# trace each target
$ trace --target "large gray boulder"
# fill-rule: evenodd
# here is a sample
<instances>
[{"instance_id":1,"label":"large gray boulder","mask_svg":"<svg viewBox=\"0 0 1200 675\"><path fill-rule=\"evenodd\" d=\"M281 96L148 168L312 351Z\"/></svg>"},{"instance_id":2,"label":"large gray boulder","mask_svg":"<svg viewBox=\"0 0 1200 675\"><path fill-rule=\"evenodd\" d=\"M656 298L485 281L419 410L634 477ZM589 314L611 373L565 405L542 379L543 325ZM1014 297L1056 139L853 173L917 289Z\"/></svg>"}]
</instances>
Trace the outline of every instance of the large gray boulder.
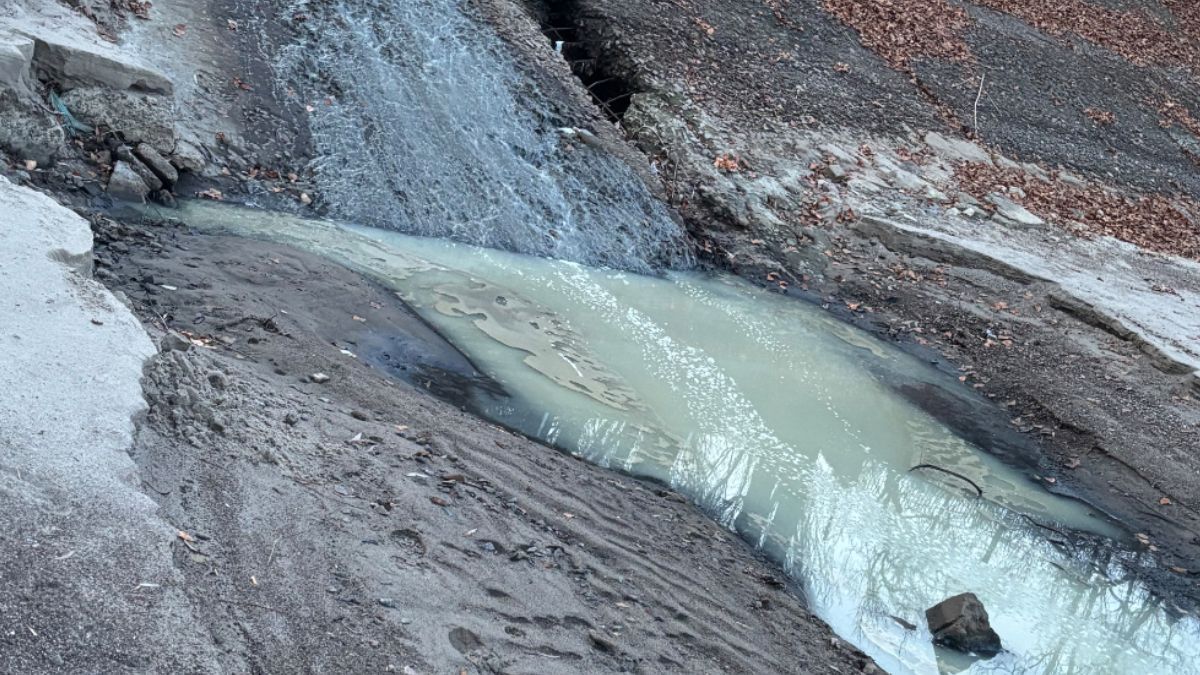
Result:
<instances>
[{"instance_id":1,"label":"large gray boulder","mask_svg":"<svg viewBox=\"0 0 1200 675\"><path fill-rule=\"evenodd\" d=\"M135 91L115 91L101 87L79 87L62 94L62 101L76 118L85 123L115 130L129 143L146 143L154 147L160 154L171 155L176 144L174 100L170 97Z\"/></svg>"},{"instance_id":2,"label":"large gray boulder","mask_svg":"<svg viewBox=\"0 0 1200 675\"><path fill-rule=\"evenodd\" d=\"M1002 650L1001 640L997 633L991 628L988 615L981 602L973 593L965 593L949 598L926 610L926 619L935 643L957 651L985 656L994 656Z\"/></svg>"},{"instance_id":3,"label":"large gray boulder","mask_svg":"<svg viewBox=\"0 0 1200 675\"><path fill-rule=\"evenodd\" d=\"M34 66L48 79L52 79L65 88L98 86L117 91L133 90L163 94L173 94L173 84L167 76L156 70L141 64L126 55L117 53L105 54L101 45L87 44L83 42L66 42L66 37L46 31L35 36Z\"/></svg>"},{"instance_id":4,"label":"large gray boulder","mask_svg":"<svg viewBox=\"0 0 1200 675\"><path fill-rule=\"evenodd\" d=\"M141 143L133 148L134 155L139 159L168 187L177 182L179 178L178 170L164 157L150 145L146 143Z\"/></svg>"},{"instance_id":5,"label":"large gray boulder","mask_svg":"<svg viewBox=\"0 0 1200 675\"><path fill-rule=\"evenodd\" d=\"M25 36L0 30L0 89L8 89L20 92L28 90L32 69L32 62L35 45L33 39Z\"/></svg>"},{"instance_id":6,"label":"large gray boulder","mask_svg":"<svg viewBox=\"0 0 1200 675\"><path fill-rule=\"evenodd\" d=\"M139 203L143 203L150 192L150 188L128 161L116 161L107 188L109 195L114 199Z\"/></svg>"}]
</instances>

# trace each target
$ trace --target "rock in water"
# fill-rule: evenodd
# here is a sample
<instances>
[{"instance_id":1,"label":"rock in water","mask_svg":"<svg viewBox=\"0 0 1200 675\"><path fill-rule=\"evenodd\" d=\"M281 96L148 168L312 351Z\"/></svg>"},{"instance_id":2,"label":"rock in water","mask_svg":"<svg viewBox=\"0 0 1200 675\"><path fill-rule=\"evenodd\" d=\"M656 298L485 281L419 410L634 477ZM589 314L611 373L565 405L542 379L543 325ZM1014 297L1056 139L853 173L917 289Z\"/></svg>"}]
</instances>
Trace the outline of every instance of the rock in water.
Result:
<instances>
[{"instance_id":1,"label":"rock in water","mask_svg":"<svg viewBox=\"0 0 1200 675\"><path fill-rule=\"evenodd\" d=\"M127 201L143 203L150 190L143 179L127 162L119 161L115 164L108 186L108 192L112 198Z\"/></svg>"},{"instance_id":2,"label":"rock in water","mask_svg":"<svg viewBox=\"0 0 1200 675\"><path fill-rule=\"evenodd\" d=\"M994 656L1002 650L1001 640L990 625L988 615L979 599L972 593L965 593L949 598L926 610L926 619L935 643L961 652L974 653L983 656Z\"/></svg>"}]
</instances>

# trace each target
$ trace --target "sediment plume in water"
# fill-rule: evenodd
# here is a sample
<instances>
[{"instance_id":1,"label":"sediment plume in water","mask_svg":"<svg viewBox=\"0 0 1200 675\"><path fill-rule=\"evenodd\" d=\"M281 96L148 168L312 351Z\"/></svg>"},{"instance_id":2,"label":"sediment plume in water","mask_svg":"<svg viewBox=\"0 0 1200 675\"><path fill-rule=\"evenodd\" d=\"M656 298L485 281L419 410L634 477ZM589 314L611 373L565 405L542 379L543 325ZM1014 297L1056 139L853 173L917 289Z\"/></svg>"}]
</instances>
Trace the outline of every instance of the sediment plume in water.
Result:
<instances>
[{"instance_id":1,"label":"sediment plume in water","mask_svg":"<svg viewBox=\"0 0 1200 675\"><path fill-rule=\"evenodd\" d=\"M181 214L192 225L287 243L328 257L388 284L511 394L507 399L479 391L475 407L486 416L602 465L667 482L775 559L802 584L813 607L834 629L894 673L1190 673L1200 661L1200 626L1194 617L1174 614L1128 572L1136 557L1106 540L1121 534L1081 503L1049 495L1029 478L965 441L895 392L898 385L944 387L948 396L967 396L926 365L810 306L758 290L734 278L681 273L650 277L380 231L211 205L189 204ZM921 618L926 607L966 590L983 600L1007 651L978 662L934 648ZM1052 536L1030 520L1059 531L1091 533L1077 537ZM909 470L927 463L957 473Z\"/></svg>"}]
</instances>

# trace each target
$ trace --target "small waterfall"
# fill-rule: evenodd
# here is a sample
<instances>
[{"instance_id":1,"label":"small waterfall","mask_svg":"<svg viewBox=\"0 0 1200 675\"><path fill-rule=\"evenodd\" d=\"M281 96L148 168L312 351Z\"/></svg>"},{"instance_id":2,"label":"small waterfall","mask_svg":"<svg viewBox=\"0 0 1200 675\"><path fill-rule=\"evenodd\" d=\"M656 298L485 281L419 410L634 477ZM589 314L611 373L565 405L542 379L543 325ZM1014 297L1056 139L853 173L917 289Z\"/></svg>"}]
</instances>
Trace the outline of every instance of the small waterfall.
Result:
<instances>
[{"instance_id":1,"label":"small waterfall","mask_svg":"<svg viewBox=\"0 0 1200 675\"><path fill-rule=\"evenodd\" d=\"M312 105L310 128L318 158L315 163L321 193L336 218L416 235L442 237L493 248L639 271L686 265L689 259L683 230L627 164L602 150L584 146L567 147L551 104L513 62L510 52L488 25L468 15L455 0L342 0L330 3L304 3L305 22L314 38L306 44L287 48L277 66L278 86Z\"/></svg>"}]
</instances>

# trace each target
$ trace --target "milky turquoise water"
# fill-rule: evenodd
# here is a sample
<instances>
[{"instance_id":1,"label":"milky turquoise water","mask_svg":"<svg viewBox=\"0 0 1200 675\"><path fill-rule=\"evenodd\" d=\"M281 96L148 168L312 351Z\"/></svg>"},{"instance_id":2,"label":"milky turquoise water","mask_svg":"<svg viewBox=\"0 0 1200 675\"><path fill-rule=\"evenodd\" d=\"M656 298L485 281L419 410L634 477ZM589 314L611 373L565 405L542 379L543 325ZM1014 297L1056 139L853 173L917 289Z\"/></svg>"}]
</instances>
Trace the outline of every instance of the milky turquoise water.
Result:
<instances>
[{"instance_id":1,"label":"milky turquoise water","mask_svg":"<svg viewBox=\"0 0 1200 675\"><path fill-rule=\"evenodd\" d=\"M998 463L895 392L897 385L949 389L960 387L909 356L804 304L761 291L733 278L680 273L649 277L364 228L194 202L181 212L189 224L296 245L368 274L388 285L513 395L506 399L479 394L475 402L481 413L604 466L665 481L769 554L802 583L817 614L893 673L1200 673L1200 625L1194 617L1175 617L1126 574L1109 547L1071 543L1020 514L1049 526L1114 536L1118 532L1082 504L1048 495L1028 475ZM935 650L924 627L923 609L964 590L980 596L1007 651L994 659L974 662ZM946 473L909 470L917 464L934 464L967 477L984 491L982 500L968 483Z\"/></svg>"}]
</instances>

